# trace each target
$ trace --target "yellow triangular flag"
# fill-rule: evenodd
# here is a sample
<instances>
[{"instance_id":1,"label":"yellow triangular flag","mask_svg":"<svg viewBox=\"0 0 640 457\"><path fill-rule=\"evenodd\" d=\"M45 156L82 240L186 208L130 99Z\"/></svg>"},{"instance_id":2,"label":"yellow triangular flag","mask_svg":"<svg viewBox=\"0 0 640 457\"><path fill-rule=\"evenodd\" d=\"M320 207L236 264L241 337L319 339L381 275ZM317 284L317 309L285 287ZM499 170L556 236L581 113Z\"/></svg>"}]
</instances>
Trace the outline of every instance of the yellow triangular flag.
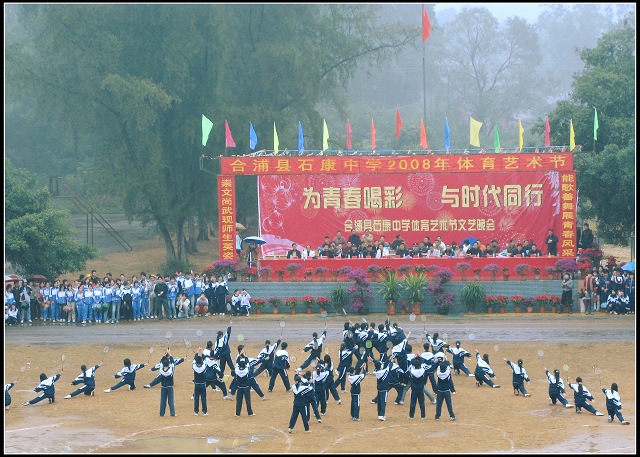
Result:
<instances>
[{"instance_id":1,"label":"yellow triangular flag","mask_svg":"<svg viewBox=\"0 0 640 457\"><path fill-rule=\"evenodd\" d=\"M480 128L482 127L483 123L478 121L471 117L470 118L470 145L480 147L479 132Z\"/></svg>"},{"instance_id":2,"label":"yellow triangular flag","mask_svg":"<svg viewBox=\"0 0 640 457\"><path fill-rule=\"evenodd\" d=\"M323 120L323 144L322 149L323 151L327 150L329 146L328 145L329 134L327 125L325 120Z\"/></svg>"},{"instance_id":3,"label":"yellow triangular flag","mask_svg":"<svg viewBox=\"0 0 640 457\"><path fill-rule=\"evenodd\" d=\"M569 131L570 139L570 151L573 151L575 148L575 135L572 119L570 121L570 133Z\"/></svg>"},{"instance_id":4,"label":"yellow triangular flag","mask_svg":"<svg viewBox=\"0 0 640 457\"><path fill-rule=\"evenodd\" d=\"M279 146L279 142L278 135L276 129L276 125L274 121L274 141L273 139L274 145L274 150L273 154L276 155L278 152Z\"/></svg>"},{"instance_id":5,"label":"yellow triangular flag","mask_svg":"<svg viewBox=\"0 0 640 457\"><path fill-rule=\"evenodd\" d=\"M519 148L522 149L523 145L523 133L524 131L521 122L520 118L519 120Z\"/></svg>"}]
</instances>

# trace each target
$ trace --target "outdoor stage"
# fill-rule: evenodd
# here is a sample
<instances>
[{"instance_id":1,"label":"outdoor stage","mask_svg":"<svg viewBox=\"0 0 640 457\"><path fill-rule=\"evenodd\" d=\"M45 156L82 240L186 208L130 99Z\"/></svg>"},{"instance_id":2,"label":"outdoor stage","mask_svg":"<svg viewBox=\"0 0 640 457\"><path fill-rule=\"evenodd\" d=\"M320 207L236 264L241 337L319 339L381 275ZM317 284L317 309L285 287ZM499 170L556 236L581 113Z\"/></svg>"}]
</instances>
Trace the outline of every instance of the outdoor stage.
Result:
<instances>
[{"instance_id":1,"label":"outdoor stage","mask_svg":"<svg viewBox=\"0 0 640 457\"><path fill-rule=\"evenodd\" d=\"M468 277L472 277L475 269L483 269L486 265L495 264L499 266L498 277L502 277L502 268L509 268L511 276L517 279L518 275L515 270L516 265L527 264L531 269L526 273L530 278L534 273L534 268L539 268L541 275L547 276L546 267L555 265L561 257L545 257L510 258L506 257L473 258L469 259L461 258L393 258L374 259L370 258L336 259L312 259L308 260L294 259L263 259L259 261L260 268L270 267L272 275L278 270L282 270L291 263L297 263L303 266L295 275L301 277L304 273L305 269L310 268L314 270L314 277L316 268L321 266L327 269L327 276L333 270L346 266L354 268L363 268L366 272L370 265L376 265L380 267L390 266L396 270L405 265L413 267L420 266L428 267L432 265L450 268L455 274L453 280L461 279L461 272L456 270L456 266L461 263L471 264L471 268L464 273ZM491 275L486 271L481 271L481 279L490 279Z\"/></svg>"}]
</instances>

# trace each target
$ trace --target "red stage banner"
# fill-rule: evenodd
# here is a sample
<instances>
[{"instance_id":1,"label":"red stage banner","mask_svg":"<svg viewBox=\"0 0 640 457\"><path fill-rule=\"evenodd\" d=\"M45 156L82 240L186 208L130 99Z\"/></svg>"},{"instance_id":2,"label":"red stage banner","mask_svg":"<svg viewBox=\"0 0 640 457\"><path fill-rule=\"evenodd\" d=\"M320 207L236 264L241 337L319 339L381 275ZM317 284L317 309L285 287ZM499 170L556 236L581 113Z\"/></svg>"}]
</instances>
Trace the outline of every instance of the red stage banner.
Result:
<instances>
[{"instance_id":1,"label":"red stage banner","mask_svg":"<svg viewBox=\"0 0 640 457\"><path fill-rule=\"evenodd\" d=\"M236 230L236 193L235 176L230 176L218 175L217 183L218 181L219 227L219 258L225 260L235 260L237 255L235 244Z\"/></svg>"},{"instance_id":2,"label":"red stage banner","mask_svg":"<svg viewBox=\"0 0 640 457\"><path fill-rule=\"evenodd\" d=\"M309 175L274 175L258 177L258 189L260 234L267 242L262 248L263 255L284 254L294 241L302 248L308 244L315 250L322 244L325 234L333 239L339 229L347 239L352 228L360 235L368 227L376 239L384 234L388 243L399 233L408 244L421 241L427 235L433 242L438 235L446 244L455 241L459 244L466 238L473 237L487 243L495 238L503 248L512 237L517 242L533 240L546 255L545 238L550 227L559 237L558 250L560 255L568 257L572 242L575 256L575 193L570 193L571 184L575 187L575 172L540 171L516 173L436 173ZM573 237L569 237L565 223L573 222Z\"/></svg>"},{"instance_id":3,"label":"red stage banner","mask_svg":"<svg viewBox=\"0 0 640 457\"><path fill-rule=\"evenodd\" d=\"M576 172L569 173L560 173L560 189L561 211L561 231L556 232L559 240L558 245L558 255L564 257L575 257L577 254L577 222L576 217L577 207Z\"/></svg>"},{"instance_id":4,"label":"red stage banner","mask_svg":"<svg viewBox=\"0 0 640 457\"><path fill-rule=\"evenodd\" d=\"M461 173L547 171L573 171L573 153L550 153L536 154L524 153L510 154L473 154L386 156L311 156L289 157L221 157L221 173L227 175L265 175L336 174L395 173L399 174L412 173Z\"/></svg>"}]
</instances>

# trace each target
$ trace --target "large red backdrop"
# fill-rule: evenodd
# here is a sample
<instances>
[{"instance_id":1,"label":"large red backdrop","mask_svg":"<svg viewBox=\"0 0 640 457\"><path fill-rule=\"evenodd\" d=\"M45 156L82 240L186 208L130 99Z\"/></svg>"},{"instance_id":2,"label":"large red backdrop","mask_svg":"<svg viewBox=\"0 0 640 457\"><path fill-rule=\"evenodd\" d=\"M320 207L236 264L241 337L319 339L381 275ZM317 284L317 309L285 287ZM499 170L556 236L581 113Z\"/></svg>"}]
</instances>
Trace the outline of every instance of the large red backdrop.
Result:
<instances>
[{"instance_id":1,"label":"large red backdrop","mask_svg":"<svg viewBox=\"0 0 640 457\"><path fill-rule=\"evenodd\" d=\"M537 171L538 172L422 173L283 175L258 176L260 234L268 242L263 247L263 255L282 254L295 242L302 246L310 245L314 250L322 243L325 235L333 239L339 229L347 239L352 228L360 234L368 227L376 239L383 234L389 242L399 233L409 243L421 241L427 234L433 241L438 234L447 243L471 237L485 241L497 239L502 247L511 238L520 241L527 239L535 241L545 253L544 241L550 227L559 237L559 256L566 239L572 244L576 226L563 231L563 209L562 180L575 175L571 172ZM574 215L575 196L568 202Z\"/></svg>"}]
</instances>

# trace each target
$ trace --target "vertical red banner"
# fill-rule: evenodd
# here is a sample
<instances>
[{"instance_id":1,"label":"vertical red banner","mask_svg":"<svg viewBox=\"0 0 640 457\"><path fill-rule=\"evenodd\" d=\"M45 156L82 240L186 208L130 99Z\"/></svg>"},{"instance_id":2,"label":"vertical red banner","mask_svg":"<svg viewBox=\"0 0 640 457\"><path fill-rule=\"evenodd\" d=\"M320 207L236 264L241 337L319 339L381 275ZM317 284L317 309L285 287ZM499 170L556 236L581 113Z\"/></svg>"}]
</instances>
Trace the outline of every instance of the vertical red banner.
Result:
<instances>
[{"instance_id":1,"label":"vertical red banner","mask_svg":"<svg viewBox=\"0 0 640 457\"><path fill-rule=\"evenodd\" d=\"M576 215L577 211L576 190L576 172L562 172L559 174L560 196L561 205L560 214L561 230L558 234L559 241L558 246L558 255L562 257L575 257L577 254L577 242L576 238L577 222Z\"/></svg>"},{"instance_id":2,"label":"vertical red banner","mask_svg":"<svg viewBox=\"0 0 640 457\"><path fill-rule=\"evenodd\" d=\"M235 176L231 175L218 175L218 209L219 231L219 259L226 260L236 260L237 255L235 246L236 230L236 195Z\"/></svg>"}]
</instances>

